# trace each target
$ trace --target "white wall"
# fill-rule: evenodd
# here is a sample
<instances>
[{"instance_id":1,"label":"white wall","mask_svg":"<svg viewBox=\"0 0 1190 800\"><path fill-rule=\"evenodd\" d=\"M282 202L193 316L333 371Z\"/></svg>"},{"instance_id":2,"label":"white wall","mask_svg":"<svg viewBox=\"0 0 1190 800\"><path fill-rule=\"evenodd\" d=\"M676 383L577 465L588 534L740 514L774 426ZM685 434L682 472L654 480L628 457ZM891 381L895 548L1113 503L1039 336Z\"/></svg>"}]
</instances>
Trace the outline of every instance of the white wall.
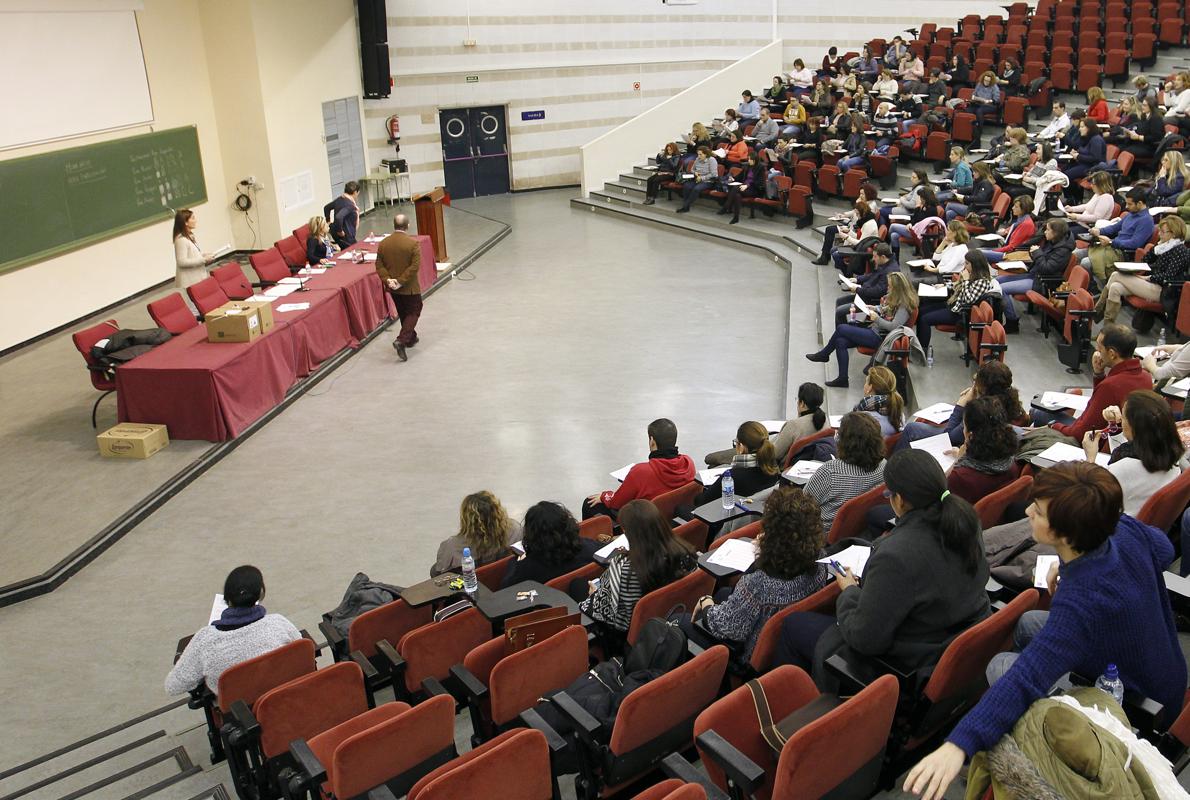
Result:
<instances>
[{"instance_id":1,"label":"white wall","mask_svg":"<svg viewBox=\"0 0 1190 800\"><path fill-rule=\"evenodd\" d=\"M701 118L708 108L712 108L725 96L731 96L741 86L755 86L782 69L782 42L776 41L707 78L629 121L598 137L581 148L581 183L584 196L611 180L627 165L625 154L644 152L657 148L657 142L673 141L684 131L688 120Z\"/></svg>"},{"instance_id":2,"label":"white wall","mask_svg":"<svg viewBox=\"0 0 1190 800\"><path fill-rule=\"evenodd\" d=\"M778 33L773 37L773 0L705 0L692 6L667 6L656 0L603 0L595 4L558 0L505 0L498 5L466 0L388 0L390 61L396 84L392 98L365 102L365 123L372 164L392 155L383 127L389 114L400 114L402 138L401 154L409 162L415 191L443 183L438 108L508 104L514 189L580 182L578 147L776 39L783 38L786 69L796 56L816 64L830 45L855 46L876 36L888 37L926 20L950 24L967 12L1004 13L999 4L977 0L910 0L891 5L841 4L828 0L778 0ZM738 102L739 86L700 115L706 117ZM545 110L545 120L521 122L522 110ZM752 88L759 91L770 83L768 78ZM463 46L465 38L475 40L475 47ZM466 83L467 75L479 76L478 82Z\"/></svg>"}]
</instances>

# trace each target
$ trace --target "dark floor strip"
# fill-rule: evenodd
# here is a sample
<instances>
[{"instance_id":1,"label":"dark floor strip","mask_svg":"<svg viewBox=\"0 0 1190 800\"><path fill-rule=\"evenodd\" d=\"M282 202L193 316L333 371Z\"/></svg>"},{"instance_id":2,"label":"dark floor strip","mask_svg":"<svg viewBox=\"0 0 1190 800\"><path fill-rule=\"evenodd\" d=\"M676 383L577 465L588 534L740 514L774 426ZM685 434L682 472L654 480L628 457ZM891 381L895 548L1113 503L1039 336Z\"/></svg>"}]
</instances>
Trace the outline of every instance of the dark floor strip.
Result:
<instances>
[{"instance_id":1,"label":"dark floor strip","mask_svg":"<svg viewBox=\"0 0 1190 800\"><path fill-rule=\"evenodd\" d=\"M214 787L204 790L187 800L230 800L230 796L224 785L221 782Z\"/></svg>"},{"instance_id":2,"label":"dark floor strip","mask_svg":"<svg viewBox=\"0 0 1190 800\"><path fill-rule=\"evenodd\" d=\"M122 800L140 800L179 782L202 772L202 768L196 765L190 765L182 771L161 781L127 796Z\"/></svg>"},{"instance_id":3,"label":"dark floor strip","mask_svg":"<svg viewBox=\"0 0 1190 800\"><path fill-rule=\"evenodd\" d=\"M106 787L162 762L172 759L176 759L178 750L184 752L183 748L175 748L158 755L113 774L64 796L57 800L75 800L92 792Z\"/></svg>"},{"instance_id":4,"label":"dark floor strip","mask_svg":"<svg viewBox=\"0 0 1190 800\"><path fill-rule=\"evenodd\" d=\"M151 734L73 766L63 771L29 785L13 793L3 796L0 800L13 800L49 785L74 775L122 754L136 749L152 741L166 736L165 731L160 730Z\"/></svg>"}]
</instances>

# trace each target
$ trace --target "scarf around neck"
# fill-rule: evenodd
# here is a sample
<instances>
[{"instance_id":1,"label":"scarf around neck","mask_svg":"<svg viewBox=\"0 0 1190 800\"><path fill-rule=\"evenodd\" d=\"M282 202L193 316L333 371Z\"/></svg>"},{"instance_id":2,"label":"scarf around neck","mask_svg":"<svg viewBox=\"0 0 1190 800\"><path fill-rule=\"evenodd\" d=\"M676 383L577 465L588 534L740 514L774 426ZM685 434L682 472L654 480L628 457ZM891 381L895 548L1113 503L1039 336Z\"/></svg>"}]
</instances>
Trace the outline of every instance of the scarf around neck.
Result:
<instances>
[{"instance_id":1,"label":"scarf around neck","mask_svg":"<svg viewBox=\"0 0 1190 800\"><path fill-rule=\"evenodd\" d=\"M229 607L225 609L219 619L211 623L217 630L224 631L234 630L248 625L263 619L267 612L262 605L257 604L250 607Z\"/></svg>"},{"instance_id":2,"label":"scarf around neck","mask_svg":"<svg viewBox=\"0 0 1190 800\"><path fill-rule=\"evenodd\" d=\"M671 459L679 457L679 450L674 446L673 448L660 448L651 452L648 457L651 459Z\"/></svg>"},{"instance_id":3,"label":"scarf around neck","mask_svg":"<svg viewBox=\"0 0 1190 800\"><path fill-rule=\"evenodd\" d=\"M965 455L955 462L955 466L963 466L986 475L1000 475L1007 472L1012 469L1014 459L1012 455L1003 458L986 461L975 460Z\"/></svg>"}]
</instances>

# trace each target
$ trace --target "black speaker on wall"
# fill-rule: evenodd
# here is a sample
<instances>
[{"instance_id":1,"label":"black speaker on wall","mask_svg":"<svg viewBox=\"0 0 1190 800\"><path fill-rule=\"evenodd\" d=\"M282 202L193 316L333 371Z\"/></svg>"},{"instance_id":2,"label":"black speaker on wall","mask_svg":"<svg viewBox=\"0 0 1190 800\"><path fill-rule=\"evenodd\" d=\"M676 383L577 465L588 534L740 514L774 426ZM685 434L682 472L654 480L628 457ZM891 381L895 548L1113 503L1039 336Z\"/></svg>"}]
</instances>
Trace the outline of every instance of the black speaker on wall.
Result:
<instances>
[{"instance_id":1,"label":"black speaker on wall","mask_svg":"<svg viewBox=\"0 0 1190 800\"><path fill-rule=\"evenodd\" d=\"M389 63L387 14L385 0L357 0L357 13L360 31L360 42L364 96L369 99L386 98L390 96L390 67Z\"/></svg>"}]
</instances>

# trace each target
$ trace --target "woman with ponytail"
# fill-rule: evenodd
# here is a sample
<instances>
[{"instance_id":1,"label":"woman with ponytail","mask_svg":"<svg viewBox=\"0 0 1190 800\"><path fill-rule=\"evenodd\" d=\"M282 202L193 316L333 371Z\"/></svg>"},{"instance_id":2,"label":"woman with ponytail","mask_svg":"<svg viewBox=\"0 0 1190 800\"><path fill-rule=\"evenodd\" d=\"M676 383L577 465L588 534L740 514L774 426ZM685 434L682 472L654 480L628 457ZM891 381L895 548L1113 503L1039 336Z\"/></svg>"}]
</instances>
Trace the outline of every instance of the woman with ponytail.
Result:
<instances>
[{"instance_id":1,"label":"woman with ponytail","mask_svg":"<svg viewBox=\"0 0 1190 800\"><path fill-rule=\"evenodd\" d=\"M971 504L947 490L947 479L935 458L925 451L914 449L898 452L889 460L885 472L887 489L897 520L893 533L874 544L860 581L847 570L835 578L841 590L834 617L818 614L793 614L784 622L777 661L812 668L820 688L831 688L823 666L831 655L842 650L849 660L861 660L866 656L880 656L906 669L913 670L935 664L950 641L965 629L985 618L990 610L985 586L990 573L983 551L979 520Z\"/></svg>"},{"instance_id":2,"label":"woman with ponytail","mask_svg":"<svg viewBox=\"0 0 1190 800\"><path fill-rule=\"evenodd\" d=\"M791 446L797 441L825 429L828 425L828 418L822 407L824 400L824 388L814 383L808 382L802 384L798 390L796 410L797 416L785 422L776 436L771 438L775 448L775 458L778 463L782 463L786 457ZM732 463L736 453L735 447L708 454L704 459L708 467L724 466Z\"/></svg>"},{"instance_id":3,"label":"woman with ponytail","mask_svg":"<svg viewBox=\"0 0 1190 800\"><path fill-rule=\"evenodd\" d=\"M776 484L780 475L780 464L777 460L774 443L769 439L765 426L755 420L740 424L733 444L735 453L730 464L730 469L734 482L736 495L749 496ZM713 483L705 487L695 505L707 503L722 497L722 475Z\"/></svg>"},{"instance_id":4,"label":"woman with ponytail","mask_svg":"<svg viewBox=\"0 0 1190 800\"><path fill-rule=\"evenodd\" d=\"M877 365L869 369L863 391L864 397L852 410L870 413L880 425L882 435L888 436L902 429L904 422L904 401L896 388L896 376L886 367Z\"/></svg>"}]
</instances>

